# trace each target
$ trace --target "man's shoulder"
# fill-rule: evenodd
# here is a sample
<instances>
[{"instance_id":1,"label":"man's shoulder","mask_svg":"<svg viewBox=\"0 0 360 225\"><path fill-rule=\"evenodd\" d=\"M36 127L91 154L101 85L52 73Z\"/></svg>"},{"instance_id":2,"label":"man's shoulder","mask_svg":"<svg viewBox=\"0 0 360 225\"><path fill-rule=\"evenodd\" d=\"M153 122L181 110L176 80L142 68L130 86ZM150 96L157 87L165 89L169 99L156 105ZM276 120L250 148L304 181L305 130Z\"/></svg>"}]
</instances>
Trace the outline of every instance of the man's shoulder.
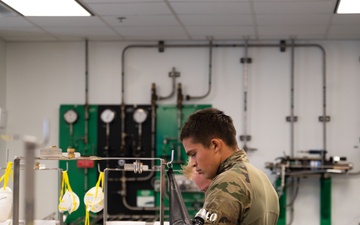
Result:
<instances>
[{"instance_id":1,"label":"man's shoulder","mask_svg":"<svg viewBox=\"0 0 360 225\"><path fill-rule=\"evenodd\" d=\"M211 186L223 184L225 183L231 185L237 185L235 186L245 183L249 183L248 180L248 176L246 170L247 169L236 168L232 168L217 175L214 179L211 185Z\"/></svg>"}]
</instances>

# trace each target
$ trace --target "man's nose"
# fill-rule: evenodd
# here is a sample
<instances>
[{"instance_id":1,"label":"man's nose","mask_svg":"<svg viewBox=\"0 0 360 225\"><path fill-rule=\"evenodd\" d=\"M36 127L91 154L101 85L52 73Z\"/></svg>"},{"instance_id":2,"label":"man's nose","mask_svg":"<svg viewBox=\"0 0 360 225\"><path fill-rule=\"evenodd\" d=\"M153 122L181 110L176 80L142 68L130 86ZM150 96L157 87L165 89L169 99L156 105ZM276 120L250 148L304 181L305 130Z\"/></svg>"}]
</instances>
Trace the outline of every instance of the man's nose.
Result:
<instances>
[{"instance_id":1,"label":"man's nose","mask_svg":"<svg viewBox=\"0 0 360 225\"><path fill-rule=\"evenodd\" d=\"M192 160L192 166L195 167L196 167L197 164L195 160Z\"/></svg>"}]
</instances>

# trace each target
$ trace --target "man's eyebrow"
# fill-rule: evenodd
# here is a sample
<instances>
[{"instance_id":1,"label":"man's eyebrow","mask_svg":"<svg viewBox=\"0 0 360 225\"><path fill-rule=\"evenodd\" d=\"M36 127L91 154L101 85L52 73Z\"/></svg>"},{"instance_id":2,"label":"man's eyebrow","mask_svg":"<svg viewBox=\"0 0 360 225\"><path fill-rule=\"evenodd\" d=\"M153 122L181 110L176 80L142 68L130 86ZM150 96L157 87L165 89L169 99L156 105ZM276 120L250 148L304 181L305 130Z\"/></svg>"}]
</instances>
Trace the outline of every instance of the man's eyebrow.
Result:
<instances>
[{"instance_id":1,"label":"man's eyebrow","mask_svg":"<svg viewBox=\"0 0 360 225\"><path fill-rule=\"evenodd\" d=\"M193 150L188 150L190 151L186 152L186 155L189 156L195 151Z\"/></svg>"}]
</instances>

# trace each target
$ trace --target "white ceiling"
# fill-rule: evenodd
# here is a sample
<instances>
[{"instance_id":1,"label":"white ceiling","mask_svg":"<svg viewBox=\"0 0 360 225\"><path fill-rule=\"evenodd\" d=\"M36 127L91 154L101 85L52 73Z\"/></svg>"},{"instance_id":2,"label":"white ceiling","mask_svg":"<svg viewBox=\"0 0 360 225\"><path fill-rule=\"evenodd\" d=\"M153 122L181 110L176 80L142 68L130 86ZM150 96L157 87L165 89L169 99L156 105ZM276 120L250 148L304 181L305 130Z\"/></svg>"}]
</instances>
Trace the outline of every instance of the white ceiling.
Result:
<instances>
[{"instance_id":1,"label":"white ceiling","mask_svg":"<svg viewBox=\"0 0 360 225\"><path fill-rule=\"evenodd\" d=\"M91 17L23 17L16 14L0 13L0 38L6 41L58 41L87 40L98 41L177 40L230 40L246 39L267 40L293 39L304 40L360 40L360 15L334 15L337 0L78 0L95 15ZM117 18L124 17L122 21Z\"/></svg>"}]
</instances>

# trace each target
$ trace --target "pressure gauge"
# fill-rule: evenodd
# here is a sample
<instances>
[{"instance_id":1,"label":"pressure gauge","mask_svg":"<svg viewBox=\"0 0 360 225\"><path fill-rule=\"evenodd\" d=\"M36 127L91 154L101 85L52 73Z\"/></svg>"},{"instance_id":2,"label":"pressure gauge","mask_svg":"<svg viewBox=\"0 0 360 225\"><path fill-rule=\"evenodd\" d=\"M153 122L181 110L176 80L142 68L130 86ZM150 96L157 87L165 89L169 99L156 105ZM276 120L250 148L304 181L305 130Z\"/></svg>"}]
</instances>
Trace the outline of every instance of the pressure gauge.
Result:
<instances>
[{"instance_id":1,"label":"pressure gauge","mask_svg":"<svg viewBox=\"0 0 360 225\"><path fill-rule=\"evenodd\" d=\"M139 109L136 109L133 115L133 120L134 118L135 122L139 123L143 123L146 120L147 116L147 111L143 110L145 109L137 108Z\"/></svg>"},{"instance_id":2,"label":"pressure gauge","mask_svg":"<svg viewBox=\"0 0 360 225\"><path fill-rule=\"evenodd\" d=\"M72 109L70 109L66 111L64 115L64 118L67 123L71 124L75 122L76 122L76 121L78 117L78 115L76 111Z\"/></svg>"},{"instance_id":3,"label":"pressure gauge","mask_svg":"<svg viewBox=\"0 0 360 225\"><path fill-rule=\"evenodd\" d=\"M101 114L101 120L105 123L110 123L114 120L115 116L115 112L113 110L109 109L105 109Z\"/></svg>"}]
</instances>

